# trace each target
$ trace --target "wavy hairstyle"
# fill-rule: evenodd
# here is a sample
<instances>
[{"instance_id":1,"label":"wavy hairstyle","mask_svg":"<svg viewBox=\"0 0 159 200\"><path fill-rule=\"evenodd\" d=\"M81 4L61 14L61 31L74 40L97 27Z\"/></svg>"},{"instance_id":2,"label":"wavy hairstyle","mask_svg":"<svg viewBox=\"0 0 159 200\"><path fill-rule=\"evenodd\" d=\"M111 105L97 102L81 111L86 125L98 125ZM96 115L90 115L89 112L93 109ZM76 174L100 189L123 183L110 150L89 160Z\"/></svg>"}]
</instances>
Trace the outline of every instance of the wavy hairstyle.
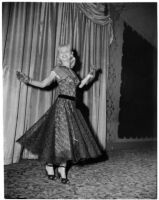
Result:
<instances>
[{"instance_id":1,"label":"wavy hairstyle","mask_svg":"<svg viewBox=\"0 0 159 200\"><path fill-rule=\"evenodd\" d=\"M60 58L59 57L59 53L62 48L67 48L71 53L71 48L69 44L65 45L60 45L58 48L57 56L56 61L56 65L58 66L62 65L62 62ZM75 65L76 60L73 54L73 51L70 58L70 66L72 69Z\"/></svg>"}]
</instances>

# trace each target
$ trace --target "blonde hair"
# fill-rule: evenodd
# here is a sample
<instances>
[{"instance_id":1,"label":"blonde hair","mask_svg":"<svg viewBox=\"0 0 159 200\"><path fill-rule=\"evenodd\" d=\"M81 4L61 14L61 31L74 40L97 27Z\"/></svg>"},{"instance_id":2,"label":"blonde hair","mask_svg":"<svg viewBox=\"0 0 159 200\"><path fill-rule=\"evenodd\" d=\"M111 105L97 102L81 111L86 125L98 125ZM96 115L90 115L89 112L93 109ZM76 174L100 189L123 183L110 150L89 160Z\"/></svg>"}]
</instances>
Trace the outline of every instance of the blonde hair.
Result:
<instances>
[{"instance_id":1,"label":"blonde hair","mask_svg":"<svg viewBox=\"0 0 159 200\"><path fill-rule=\"evenodd\" d=\"M56 60L56 66L58 66L62 65L62 62L60 58L59 57L59 53L61 49L66 48L71 52L71 47L68 43L67 45L60 45L58 48ZM73 51L70 58L70 67L73 68L75 64L76 59L75 58L73 55Z\"/></svg>"}]
</instances>

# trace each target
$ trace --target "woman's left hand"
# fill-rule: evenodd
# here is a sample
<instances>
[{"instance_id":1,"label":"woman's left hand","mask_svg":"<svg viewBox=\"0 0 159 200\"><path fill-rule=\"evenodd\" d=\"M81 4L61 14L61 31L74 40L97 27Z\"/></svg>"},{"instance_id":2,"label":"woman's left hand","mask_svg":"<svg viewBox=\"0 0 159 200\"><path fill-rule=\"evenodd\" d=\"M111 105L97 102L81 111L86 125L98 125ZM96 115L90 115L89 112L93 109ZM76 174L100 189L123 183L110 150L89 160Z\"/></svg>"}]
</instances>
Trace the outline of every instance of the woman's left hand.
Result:
<instances>
[{"instance_id":1,"label":"woman's left hand","mask_svg":"<svg viewBox=\"0 0 159 200\"><path fill-rule=\"evenodd\" d=\"M92 78L94 78L96 73L96 68L93 64L90 68L91 69L89 73L91 76L92 74Z\"/></svg>"}]
</instances>

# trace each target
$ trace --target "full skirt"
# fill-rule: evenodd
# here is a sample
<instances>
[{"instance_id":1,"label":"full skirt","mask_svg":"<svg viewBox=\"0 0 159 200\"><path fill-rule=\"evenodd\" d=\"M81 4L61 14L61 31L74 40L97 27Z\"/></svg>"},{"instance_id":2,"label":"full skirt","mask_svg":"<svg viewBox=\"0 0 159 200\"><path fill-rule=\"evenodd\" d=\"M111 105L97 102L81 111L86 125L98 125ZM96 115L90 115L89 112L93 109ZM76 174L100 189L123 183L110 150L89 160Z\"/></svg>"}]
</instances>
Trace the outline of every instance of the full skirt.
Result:
<instances>
[{"instance_id":1,"label":"full skirt","mask_svg":"<svg viewBox=\"0 0 159 200\"><path fill-rule=\"evenodd\" d=\"M76 102L72 100L68 99L61 98L57 98L55 102L39 120L29 129L25 133L22 137L17 140L22 146L29 150L34 154L38 155L40 160L44 161L48 163L59 164L63 162L71 161L75 163L81 160L87 159L96 158L102 155L102 151L98 143L89 128L79 109L76 106Z\"/></svg>"}]
</instances>

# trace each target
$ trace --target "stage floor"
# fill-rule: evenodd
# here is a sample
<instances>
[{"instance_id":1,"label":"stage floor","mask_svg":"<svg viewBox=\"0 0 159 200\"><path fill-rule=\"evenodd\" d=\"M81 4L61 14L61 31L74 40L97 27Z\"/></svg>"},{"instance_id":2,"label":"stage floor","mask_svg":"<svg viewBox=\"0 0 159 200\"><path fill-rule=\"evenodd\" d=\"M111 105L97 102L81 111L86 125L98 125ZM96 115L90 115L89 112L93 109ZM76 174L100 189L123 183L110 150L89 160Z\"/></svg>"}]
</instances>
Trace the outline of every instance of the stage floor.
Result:
<instances>
[{"instance_id":1,"label":"stage floor","mask_svg":"<svg viewBox=\"0 0 159 200\"><path fill-rule=\"evenodd\" d=\"M99 198L110 199L124 198L128 199L132 198L147 199L157 199L157 150L150 147L144 148L119 150L108 152L109 159L107 161L81 166L74 166L69 170L68 177L71 183L67 185L60 184L60 180L54 181L48 180L45 174L44 167L36 160L22 160L20 163L8 165L4 167L5 175L5 198L17 198L40 199L73 199L79 198L84 199L90 198L93 199Z\"/></svg>"}]
</instances>

